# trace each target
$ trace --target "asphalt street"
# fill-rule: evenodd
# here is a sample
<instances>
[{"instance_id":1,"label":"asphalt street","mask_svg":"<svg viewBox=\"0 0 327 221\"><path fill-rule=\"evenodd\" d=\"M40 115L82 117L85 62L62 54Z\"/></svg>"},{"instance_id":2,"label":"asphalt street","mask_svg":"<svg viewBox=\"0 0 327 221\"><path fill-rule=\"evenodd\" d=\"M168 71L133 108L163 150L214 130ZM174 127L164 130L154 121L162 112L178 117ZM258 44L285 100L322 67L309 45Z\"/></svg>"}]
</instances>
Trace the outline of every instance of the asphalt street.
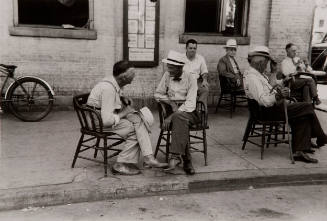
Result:
<instances>
[{"instance_id":1,"label":"asphalt street","mask_svg":"<svg viewBox=\"0 0 327 221\"><path fill-rule=\"evenodd\" d=\"M299 221L306 221L310 220L319 221L325 221L327 214L327 185L316 185L312 186L296 186L256 189L250 186L247 190L227 191L206 193L179 195L157 196L150 197L92 202L49 207L31 207L20 210L0 212L0 220L7 221L78 221L88 221L115 220L119 221L140 220L185 221L199 220L232 221L238 220L243 221L269 220L290 221L294 220Z\"/></svg>"}]
</instances>

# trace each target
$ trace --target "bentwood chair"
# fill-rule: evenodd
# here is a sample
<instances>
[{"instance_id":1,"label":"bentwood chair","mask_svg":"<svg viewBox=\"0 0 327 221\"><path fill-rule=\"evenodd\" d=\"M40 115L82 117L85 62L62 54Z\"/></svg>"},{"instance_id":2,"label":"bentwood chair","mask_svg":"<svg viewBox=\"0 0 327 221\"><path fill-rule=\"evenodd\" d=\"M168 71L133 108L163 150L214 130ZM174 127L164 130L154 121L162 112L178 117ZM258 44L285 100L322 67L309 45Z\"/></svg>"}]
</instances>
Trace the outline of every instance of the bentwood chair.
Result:
<instances>
[{"instance_id":1,"label":"bentwood chair","mask_svg":"<svg viewBox=\"0 0 327 221\"><path fill-rule=\"evenodd\" d=\"M221 101L225 101L227 103L223 106L223 108L229 110L230 114L230 118L232 118L233 114L234 113L237 106L241 103L247 102L246 101L245 93L243 89L236 89L230 86L226 78L226 77L219 75L219 78L221 91L217 106L216 107L215 113L217 113L218 108L221 106Z\"/></svg>"},{"instance_id":2,"label":"bentwood chair","mask_svg":"<svg viewBox=\"0 0 327 221\"><path fill-rule=\"evenodd\" d=\"M206 116L207 116L205 108L204 103L200 101L197 101L196 110L200 119L200 121L198 124L190 126L189 131L189 142L188 144L190 148L190 152L198 152L203 153L204 156L205 166L207 166L207 148L206 129L208 129ZM170 113L172 113L170 106L161 102L158 102L158 107L160 124L160 128L161 128L154 155L156 157L159 151L164 154L166 158L166 162L168 162L169 153L169 149L171 142L171 130L165 130L162 126L165 118L169 116Z\"/></svg>"},{"instance_id":3,"label":"bentwood chair","mask_svg":"<svg viewBox=\"0 0 327 221\"><path fill-rule=\"evenodd\" d=\"M101 115L99 110L86 106L86 104L89 94L83 94L81 95L76 95L73 99L74 108L77 114L80 124L80 130L81 134L76 150L72 164L72 168L74 168L77 158L80 158L104 164L105 177L107 176L108 158L118 155L121 150L114 147L124 142L124 139L120 137L116 134L112 132L104 131ZM88 149L94 149L94 157L92 158L80 154ZM102 161L96 159L98 151L102 152L103 157ZM108 156L109 151L114 152Z\"/></svg>"},{"instance_id":4,"label":"bentwood chair","mask_svg":"<svg viewBox=\"0 0 327 221\"><path fill-rule=\"evenodd\" d=\"M290 156L292 163L294 163L292 150L291 145L290 137L285 135L287 134L286 127L286 120L280 120L276 121L270 120L265 120L263 112L263 107L259 105L257 101L252 99L248 99L249 118L248 121L243 138L242 150L244 150L247 143L248 142L260 147L261 151L261 159L263 159L263 155L265 146L268 148L269 144L273 144L277 147L277 144L285 143L289 145Z\"/></svg>"}]
</instances>

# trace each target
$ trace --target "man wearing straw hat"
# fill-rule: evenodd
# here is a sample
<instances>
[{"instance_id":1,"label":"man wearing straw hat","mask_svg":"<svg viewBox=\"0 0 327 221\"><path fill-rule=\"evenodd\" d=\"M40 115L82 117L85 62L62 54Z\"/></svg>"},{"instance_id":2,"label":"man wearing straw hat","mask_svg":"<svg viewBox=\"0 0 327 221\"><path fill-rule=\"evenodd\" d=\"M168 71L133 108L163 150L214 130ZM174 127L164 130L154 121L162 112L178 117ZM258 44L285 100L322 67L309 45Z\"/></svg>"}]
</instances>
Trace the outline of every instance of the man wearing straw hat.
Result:
<instances>
[{"instance_id":1,"label":"man wearing straw hat","mask_svg":"<svg viewBox=\"0 0 327 221\"><path fill-rule=\"evenodd\" d=\"M168 71L165 72L155 92L155 97L157 101L167 104L170 110L170 114L164 121L163 127L168 128L171 126L172 137L170 150L171 154L169 161L169 168L166 170L172 170L183 161L183 167L185 172L191 175L195 173L192 163L188 142L189 142L189 126L200 122L195 110L196 108L197 88L197 81L191 73L183 71L183 67L185 63L183 55L175 51L169 51L167 58L161 61L167 65Z\"/></svg>"},{"instance_id":2,"label":"man wearing straw hat","mask_svg":"<svg viewBox=\"0 0 327 221\"><path fill-rule=\"evenodd\" d=\"M220 59L217 66L218 74L222 76L226 77L229 86L235 89L243 89L243 77L235 58L237 49L237 43L235 39L229 39L224 47L226 50L226 55L221 58Z\"/></svg>"},{"instance_id":3,"label":"man wearing straw hat","mask_svg":"<svg viewBox=\"0 0 327 221\"><path fill-rule=\"evenodd\" d=\"M285 120L284 102L284 98L289 97L290 88L281 88L279 92L274 89L268 81L269 80L265 73L268 64L272 59L270 56L269 49L264 46L257 46L248 54L248 58L250 65L249 69L245 72L244 86L247 97L255 100L262 106L264 106L263 111L263 116L265 116L266 120ZM292 129L292 149L294 160L309 163L317 163L317 160L308 156L305 152L310 152L311 142L311 138L317 138L316 142L319 147L324 146L327 142L327 137L323 130L311 104L304 102L290 103L286 105L289 122Z\"/></svg>"}]
</instances>

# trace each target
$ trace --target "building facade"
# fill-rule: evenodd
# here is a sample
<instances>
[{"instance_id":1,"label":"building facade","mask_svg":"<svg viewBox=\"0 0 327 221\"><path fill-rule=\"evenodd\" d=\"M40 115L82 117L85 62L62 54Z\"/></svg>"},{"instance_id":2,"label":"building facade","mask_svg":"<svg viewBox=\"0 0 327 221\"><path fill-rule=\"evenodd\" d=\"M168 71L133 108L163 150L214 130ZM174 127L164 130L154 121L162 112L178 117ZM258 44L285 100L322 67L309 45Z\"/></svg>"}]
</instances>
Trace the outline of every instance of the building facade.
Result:
<instances>
[{"instance_id":1,"label":"building facade","mask_svg":"<svg viewBox=\"0 0 327 221\"><path fill-rule=\"evenodd\" d=\"M70 103L73 95L78 93L90 91L94 84L106 75L111 75L113 64L117 61L123 59L124 37L124 0L35 0L35 4L47 2L49 7L58 2L65 7L74 7L77 1L80 5L77 14L72 21L70 11L64 13L58 9L60 13L52 15L55 19L45 21L44 17L51 17L46 9L34 7L31 14L29 6L21 0L3 0L0 9L0 63L18 65L17 75L35 75L43 78L51 84L57 96L57 103ZM158 38L159 42L158 49L159 62L158 66L137 68L137 75L133 83L125 88L126 93L136 97L144 97L151 98L164 69L161 61L167 54L170 48L184 53L186 39L193 38L199 41L198 52L205 57L210 74L210 82L212 91L210 103L215 102L215 97L219 92L219 87L216 68L219 58L225 54L224 43L234 34L239 44L237 55L241 70L247 69L247 54L249 49L255 45L265 45L269 47L274 57L279 61L285 56L284 46L291 41L299 46L300 57L308 57L315 4L313 0L236 0L232 1L226 0L157 0L160 9ZM210 18L215 10L221 13L213 19ZM132 2L145 1L151 0L135 0Z\"/></svg>"}]
</instances>

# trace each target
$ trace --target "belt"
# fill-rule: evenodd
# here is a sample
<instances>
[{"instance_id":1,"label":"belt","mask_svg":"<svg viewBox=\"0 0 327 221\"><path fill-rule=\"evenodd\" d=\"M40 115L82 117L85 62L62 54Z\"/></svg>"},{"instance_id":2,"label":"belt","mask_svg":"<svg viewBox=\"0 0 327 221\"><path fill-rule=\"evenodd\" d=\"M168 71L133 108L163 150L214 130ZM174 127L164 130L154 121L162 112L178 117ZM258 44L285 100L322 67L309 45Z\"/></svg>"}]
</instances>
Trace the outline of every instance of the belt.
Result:
<instances>
[{"instance_id":1,"label":"belt","mask_svg":"<svg viewBox=\"0 0 327 221\"><path fill-rule=\"evenodd\" d=\"M94 110L100 110L102 109L94 106L88 105L85 106Z\"/></svg>"}]
</instances>

